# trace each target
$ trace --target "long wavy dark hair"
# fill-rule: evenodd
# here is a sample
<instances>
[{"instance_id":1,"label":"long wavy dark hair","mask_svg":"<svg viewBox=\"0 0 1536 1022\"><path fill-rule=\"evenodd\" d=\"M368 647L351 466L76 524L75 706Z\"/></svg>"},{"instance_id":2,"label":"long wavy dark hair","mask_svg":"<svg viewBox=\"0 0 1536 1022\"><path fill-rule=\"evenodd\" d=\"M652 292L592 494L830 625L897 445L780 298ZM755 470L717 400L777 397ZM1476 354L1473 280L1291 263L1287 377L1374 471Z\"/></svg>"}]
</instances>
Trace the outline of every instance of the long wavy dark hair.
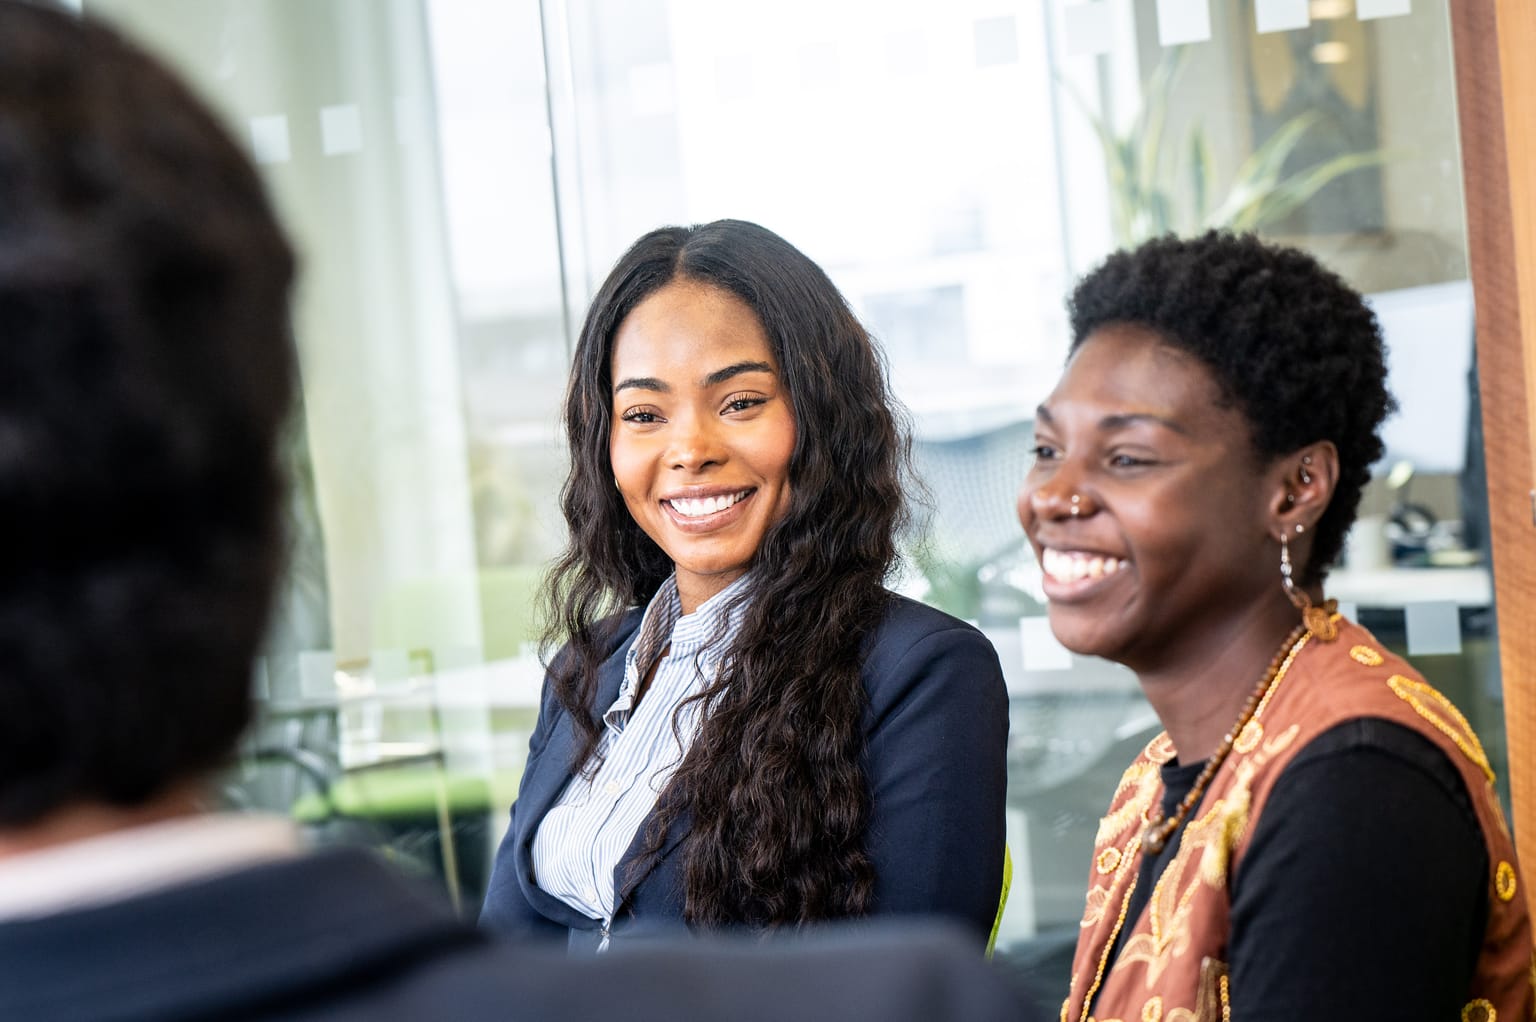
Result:
<instances>
[{"instance_id":1,"label":"long wavy dark hair","mask_svg":"<svg viewBox=\"0 0 1536 1022\"><path fill-rule=\"evenodd\" d=\"M572 768L586 766L601 735L594 704L599 666L614 650L619 610L646 604L674 569L668 557L635 523L615 487L610 463L611 357L615 334L628 314L647 297L676 279L705 284L732 294L754 310L768 337L797 423L788 509L766 534L753 562L741 623L718 677L703 691L704 723L661 799L647 835L654 856L669 827L686 818L684 917L694 925L741 924L764 928L863 914L869 907L875 874L863 842L869 811L862 719L867 700L860 673L864 641L883 616L889 596L883 585L896 560L896 536L907 520L903 489L910 443L904 417L889 394L885 362L825 272L785 240L756 224L726 219L696 227L665 227L646 234L620 259L597 293L580 333L564 412L572 465L560 499L571 539L546 582L547 648L564 639L567 649L550 664L550 682L582 739Z\"/></svg>"}]
</instances>

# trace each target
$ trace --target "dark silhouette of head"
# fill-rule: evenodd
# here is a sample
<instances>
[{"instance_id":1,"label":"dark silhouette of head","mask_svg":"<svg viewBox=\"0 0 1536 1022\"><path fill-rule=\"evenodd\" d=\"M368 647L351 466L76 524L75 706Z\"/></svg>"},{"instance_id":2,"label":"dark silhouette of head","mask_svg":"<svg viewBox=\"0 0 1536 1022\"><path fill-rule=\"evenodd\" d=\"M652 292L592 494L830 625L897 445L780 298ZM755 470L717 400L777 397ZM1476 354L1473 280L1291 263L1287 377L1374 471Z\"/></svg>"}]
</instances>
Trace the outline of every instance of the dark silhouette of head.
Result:
<instances>
[{"instance_id":1,"label":"dark silhouette of head","mask_svg":"<svg viewBox=\"0 0 1536 1022\"><path fill-rule=\"evenodd\" d=\"M0 4L0 536L0 826L21 827L75 804L134 807L217 767L229 756L250 715L250 674L280 567L282 478L275 447L296 381L287 316L293 259L250 163L206 108L163 68L110 30L58 11L7 0Z\"/></svg>"}]
</instances>

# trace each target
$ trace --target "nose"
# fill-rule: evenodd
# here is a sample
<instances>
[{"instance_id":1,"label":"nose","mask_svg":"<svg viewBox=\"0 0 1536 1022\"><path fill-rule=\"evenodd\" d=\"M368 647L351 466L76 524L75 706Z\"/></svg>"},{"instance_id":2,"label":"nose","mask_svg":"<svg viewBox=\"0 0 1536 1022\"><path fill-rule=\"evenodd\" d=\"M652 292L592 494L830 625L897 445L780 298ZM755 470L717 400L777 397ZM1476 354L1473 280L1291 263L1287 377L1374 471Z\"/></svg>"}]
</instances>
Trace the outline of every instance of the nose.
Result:
<instances>
[{"instance_id":1,"label":"nose","mask_svg":"<svg viewBox=\"0 0 1536 1022\"><path fill-rule=\"evenodd\" d=\"M681 415L675 418L665 461L672 468L690 472L696 472L713 465L721 464L725 459L725 450L720 434L721 424L716 416L707 413Z\"/></svg>"},{"instance_id":2,"label":"nose","mask_svg":"<svg viewBox=\"0 0 1536 1022\"><path fill-rule=\"evenodd\" d=\"M1091 516L1098 507L1086 493L1062 473L1058 473L1051 478L1043 480L1026 479L1018 497L1017 511L1021 522L1027 527L1031 519L1059 520L1081 518Z\"/></svg>"}]
</instances>

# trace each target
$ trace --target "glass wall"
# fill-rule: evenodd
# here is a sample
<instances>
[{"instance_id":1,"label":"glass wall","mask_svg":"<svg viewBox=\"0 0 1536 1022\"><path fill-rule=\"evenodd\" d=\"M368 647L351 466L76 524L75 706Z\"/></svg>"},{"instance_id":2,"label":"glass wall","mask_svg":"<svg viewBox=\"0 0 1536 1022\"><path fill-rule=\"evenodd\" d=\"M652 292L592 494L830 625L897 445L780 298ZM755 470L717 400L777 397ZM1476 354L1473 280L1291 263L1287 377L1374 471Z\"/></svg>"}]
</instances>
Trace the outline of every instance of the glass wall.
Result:
<instances>
[{"instance_id":1,"label":"glass wall","mask_svg":"<svg viewBox=\"0 0 1536 1022\"><path fill-rule=\"evenodd\" d=\"M981 625L1001 654L1012 692L1009 833L1016 875L1000 941L1003 954L1059 990L1076 929L1094 828L1121 771L1158 726L1126 671L1067 653L1049 636L1037 569L1014 519L1014 495L1028 465L1032 412L1059 372L1067 340L1062 298L1074 278L1113 248L1165 231L1233 225L1306 247L1371 296L1387 332L1400 414L1331 593L1463 706L1501 767L1503 734L1488 575L1461 186L1446 0L1076 0L787 0L774 6L647 0L88 0L84 9L120 21L196 80L258 159L305 258L297 319L306 404L291 444L297 473L292 580L258 680L265 713L229 797L294 812L322 839L374 841L448 884L472 908L515 787L541 679L533 600L540 570L563 538L554 503L564 464L555 421L574 334L590 294L621 250L650 227L733 216L765 223L823 264L886 348L897 392L914 414L917 459L933 500L896 586Z\"/></svg>"}]
</instances>

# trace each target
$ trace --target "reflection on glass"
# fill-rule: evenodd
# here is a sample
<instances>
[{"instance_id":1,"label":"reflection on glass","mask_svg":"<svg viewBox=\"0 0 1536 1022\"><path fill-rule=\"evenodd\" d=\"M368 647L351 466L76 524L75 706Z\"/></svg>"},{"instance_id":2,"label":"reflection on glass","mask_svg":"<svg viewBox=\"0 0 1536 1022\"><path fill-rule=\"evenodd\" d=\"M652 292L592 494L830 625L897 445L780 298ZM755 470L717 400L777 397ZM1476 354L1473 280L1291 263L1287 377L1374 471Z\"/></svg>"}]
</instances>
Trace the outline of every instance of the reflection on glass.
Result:
<instances>
[{"instance_id":1,"label":"reflection on glass","mask_svg":"<svg viewBox=\"0 0 1536 1022\"><path fill-rule=\"evenodd\" d=\"M532 602L541 564L561 541L553 497L564 470L554 424L577 316L623 245L658 224L742 216L779 231L824 266L884 344L897 392L914 413L917 464L931 496L901 587L980 624L998 647L1013 691L1010 840L1017 870L1002 934L1003 953L1063 987L1094 827L1121 769L1157 726L1128 673L1065 653L1048 636L1037 568L1022 543L1012 503L1028 462L1033 411L1061 370L1067 285L1118 243L1159 230L1237 223L1307 248L1371 298L1386 331L1401 413L1388 427L1389 456L1362 501L1362 529L1330 587L1388 646L1414 654L1416 621L1456 621L1461 652L1416 655L1416 664L1464 709L1502 771L1501 706L1487 571L1480 561L1480 424L1471 386L1471 317L1446 0L1421 0L1400 16L1364 19L1352 0L1312 0L1306 26L1260 33L1253 3L1213 4L1201 40L1165 48L1159 3L1023 5L1007 14L988 2L719 4L700 0L549 0L538 6L483 0L395 0L365 5L286 0L86 0L86 9L121 19L202 84L253 148L304 251L307 274L299 315L314 512L305 540L313 597L265 667L273 739L297 748L335 743L336 662L383 664L429 651L450 770L492 779L476 806L493 841L513 793L540 680ZM1411 480L1389 486L1388 466L1411 462Z\"/></svg>"}]
</instances>

